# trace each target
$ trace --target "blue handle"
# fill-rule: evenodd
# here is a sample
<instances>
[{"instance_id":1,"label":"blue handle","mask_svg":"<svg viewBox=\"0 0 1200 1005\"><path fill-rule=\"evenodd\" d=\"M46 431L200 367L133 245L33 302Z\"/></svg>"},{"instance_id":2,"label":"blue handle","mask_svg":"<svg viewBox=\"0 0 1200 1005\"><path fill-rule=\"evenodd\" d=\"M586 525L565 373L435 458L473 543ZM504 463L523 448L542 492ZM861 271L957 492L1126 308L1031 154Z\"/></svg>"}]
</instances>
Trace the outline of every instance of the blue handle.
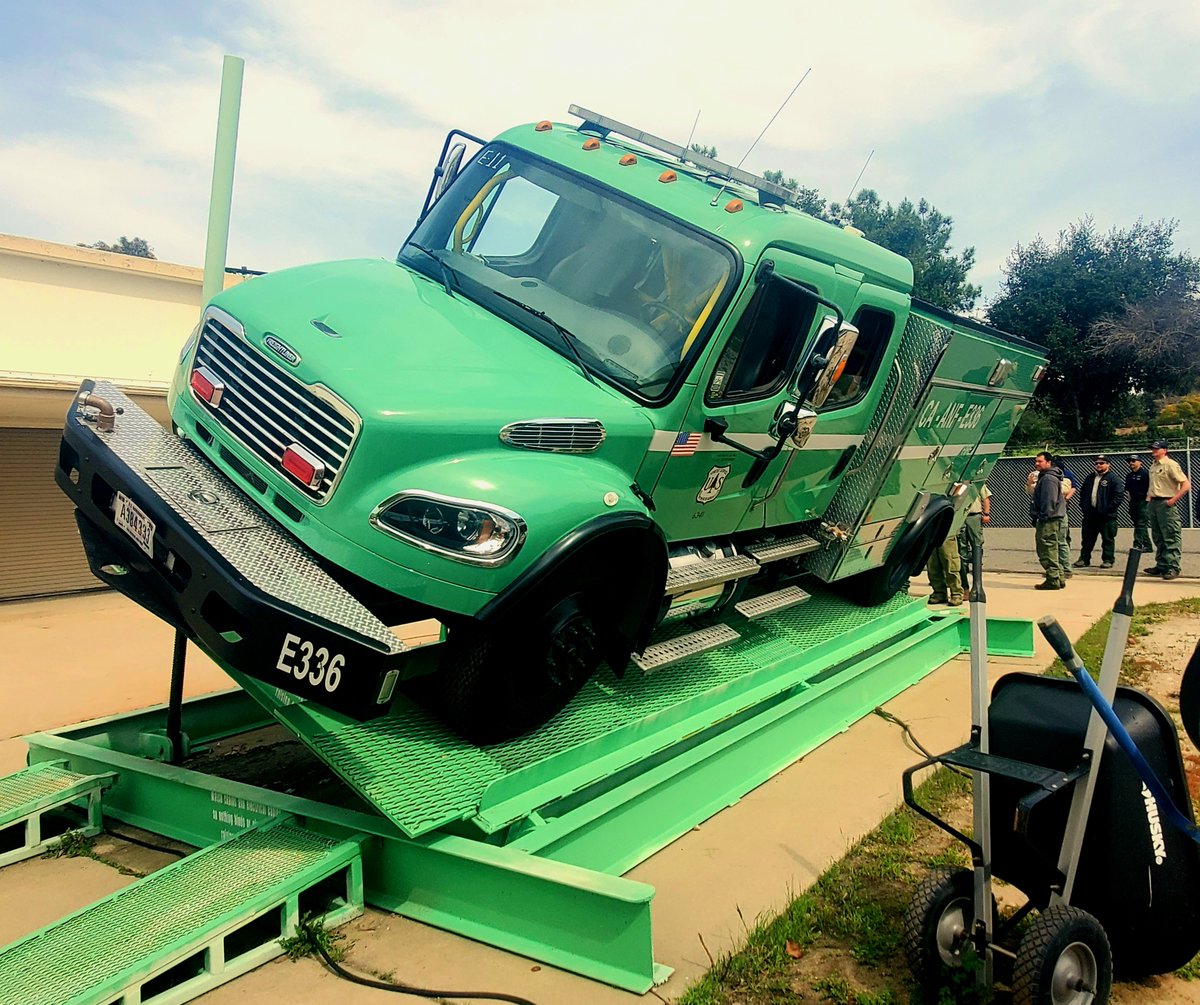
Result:
<instances>
[{"instance_id":1,"label":"blue handle","mask_svg":"<svg viewBox=\"0 0 1200 1005\"><path fill-rule=\"evenodd\" d=\"M1193 840L1200 843L1200 830L1179 810L1171 796L1141 753L1112 708L1086 670L1080 667L1069 668L1082 689L1101 716L1121 748L1129 758L1141 778L1154 797L1160 810L1173 825Z\"/></svg>"}]
</instances>

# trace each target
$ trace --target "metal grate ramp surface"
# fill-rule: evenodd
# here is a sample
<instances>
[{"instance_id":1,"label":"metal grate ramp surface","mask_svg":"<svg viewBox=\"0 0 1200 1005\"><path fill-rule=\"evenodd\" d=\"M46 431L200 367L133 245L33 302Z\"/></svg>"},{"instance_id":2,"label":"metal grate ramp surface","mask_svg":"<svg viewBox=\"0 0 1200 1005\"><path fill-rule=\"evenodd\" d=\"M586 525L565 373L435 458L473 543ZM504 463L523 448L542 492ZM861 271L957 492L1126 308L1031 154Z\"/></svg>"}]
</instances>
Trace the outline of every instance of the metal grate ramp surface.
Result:
<instances>
[{"instance_id":1,"label":"metal grate ramp surface","mask_svg":"<svg viewBox=\"0 0 1200 1005\"><path fill-rule=\"evenodd\" d=\"M457 821L472 820L489 833L506 822L483 817L486 806L518 807L527 798L527 813L559 793L548 792L571 772L572 785L588 784L588 772L600 779L635 741L644 751L676 742L670 728L698 709L794 667L813 678L907 627L928 622L926 602L899 595L880 607L865 609L830 593L818 593L807 603L737 627L742 638L717 650L697 655L646 676L632 666L621 680L604 667L562 712L535 733L483 748L469 744L425 710L401 697L386 716L365 722L339 720L313 705L281 703L275 691L236 672L230 675L271 711L351 786L412 838ZM693 626L680 622L659 630L656 643L690 632Z\"/></svg>"},{"instance_id":2,"label":"metal grate ramp surface","mask_svg":"<svg viewBox=\"0 0 1200 1005\"><path fill-rule=\"evenodd\" d=\"M285 819L202 850L0 950L0 1005L122 1005L169 996L171 1003L185 1002L281 953L277 938L293 932L306 892L336 905L325 920L335 925L362 911L361 845L357 839L339 842L300 828Z\"/></svg>"},{"instance_id":3,"label":"metal grate ramp surface","mask_svg":"<svg viewBox=\"0 0 1200 1005\"><path fill-rule=\"evenodd\" d=\"M57 843L57 837L42 838L42 814L87 798L88 823L81 830L86 834L97 834L100 829L100 796L103 788L112 782L114 775L84 775L66 769L63 762L44 762L0 778L0 831L23 829L21 845L0 853L0 867L41 853Z\"/></svg>"}]
</instances>

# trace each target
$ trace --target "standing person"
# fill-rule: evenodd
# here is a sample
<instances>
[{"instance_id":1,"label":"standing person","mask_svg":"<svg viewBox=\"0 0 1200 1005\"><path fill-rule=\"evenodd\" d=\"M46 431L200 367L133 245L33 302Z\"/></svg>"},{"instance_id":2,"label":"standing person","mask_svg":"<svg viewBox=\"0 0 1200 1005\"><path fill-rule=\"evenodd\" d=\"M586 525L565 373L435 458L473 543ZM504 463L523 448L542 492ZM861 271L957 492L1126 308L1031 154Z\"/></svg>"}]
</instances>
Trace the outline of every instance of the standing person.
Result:
<instances>
[{"instance_id":1,"label":"standing person","mask_svg":"<svg viewBox=\"0 0 1200 1005\"><path fill-rule=\"evenodd\" d=\"M1108 459L1103 455L1097 455L1094 460L1094 471L1085 478L1079 493L1083 512L1080 555L1074 567L1088 567L1097 536L1101 537L1101 568L1112 568L1115 561L1115 541L1117 530L1117 518L1125 485L1121 477L1111 471Z\"/></svg>"},{"instance_id":2,"label":"standing person","mask_svg":"<svg viewBox=\"0 0 1200 1005\"><path fill-rule=\"evenodd\" d=\"M1030 504L1031 517L1035 527L1035 538L1037 554L1045 573L1044 581L1035 585L1036 590L1056 590L1065 588L1065 572L1061 560L1060 540L1066 512L1066 501L1064 494L1062 470L1054 465L1052 455L1042 451L1036 455L1034 476L1030 480L1033 489Z\"/></svg>"},{"instance_id":3,"label":"standing person","mask_svg":"<svg viewBox=\"0 0 1200 1005\"><path fill-rule=\"evenodd\" d=\"M944 542L932 551L927 563L927 575L933 591L928 600L929 604L948 604L952 606L962 605L963 599L963 591L960 585L960 557L957 537L948 534Z\"/></svg>"},{"instance_id":4,"label":"standing person","mask_svg":"<svg viewBox=\"0 0 1200 1005\"><path fill-rule=\"evenodd\" d=\"M1145 572L1150 575L1159 575L1165 580L1174 580L1180 573L1182 530L1177 503L1190 489L1190 482L1177 462L1168 456L1168 445L1166 440L1157 440L1151 444L1151 454L1154 459L1149 471L1149 487L1147 500L1149 505L1150 527L1156 550L1156 563Z\"/></svg>"},{"instance_id":5,"label":"standing person","mask_svg":"<svg viewBox=\"0 0 1200 1005\"><path fill-rule=\"evenodd\" d=\"M1070 503L1076 494L1080 484L1072 472L1066 466L1061 457L1054 457L1052 462L1061 470L1063 491L1066 510L1064 516L1060 541L1060 562L1066 578L1071 578L1073 574L1070 555L1071 551Z\"/></svg>"},{"instance_id":6,"label":"standing person","mask_svg":"<svg viewBox=\"0 0 1200 1005\"><path fill-rule=\"evenodd\" d=\"M983 529L990 521L990 502L991 494L986 482L980 488L978 495L967 511L967 515L958 538L960 558L960 577L963 593L970 592L970 571L973 565L974 548L977 543L982 553L984 538Z\"/></svg>"},{"instance_id":7,"label":"standing person","mask_svg":"<svg viewBox=\"0 0 1200 1005\"><path fill-rule=\"evenodd\" d=\"M1149 476L1139 455L1131 454L1128 459L1130 472L1125 481L1125 494L1128 500L1131 520L1134 528L1133 548L1147 553L1152 550L1149 529L1149 506L1147 499L1149 492Z\"/></svg>"}]
</instances>

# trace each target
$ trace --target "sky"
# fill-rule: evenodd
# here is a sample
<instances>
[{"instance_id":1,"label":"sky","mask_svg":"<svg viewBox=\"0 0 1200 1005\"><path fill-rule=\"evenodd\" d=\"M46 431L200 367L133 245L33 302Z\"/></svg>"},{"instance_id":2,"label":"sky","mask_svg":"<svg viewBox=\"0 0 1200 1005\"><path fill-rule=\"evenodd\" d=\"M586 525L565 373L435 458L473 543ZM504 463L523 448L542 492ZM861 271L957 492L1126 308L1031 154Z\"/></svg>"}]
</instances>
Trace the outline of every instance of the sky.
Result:
<instances>
[{"instance_id":1,"label":"sky","mask_svg":"<svg viewBox=\"0 0 1200 1005\"><path fill-rule=\"evenodd\" d=\"M588 6L531 0L501 4L442 0L213 0L200 4L166 0L0 0L0 232L71 244L143 236L162 260L202 265L223 54L246 60L227 265L267 270L334 258L394 256L420 209L445 133L455 127L486 138L521 122L568 119L572 102L681 144L693 138L718 148L721 160L737 163L807 69L812 71L743 164L750 171L780 169L834 201L844 200L872 150L862 182L888 201L925 198L954 221L952 251L975 247L973 282L984 287L984 303L1001 290L1004 263L1016 245L1056 235L1086 215L1101 231L1164 218L1177 220L1176 248L1200 254L1200 4L1178 0L1099 2L932 0L718 3L707 0L609 0Z\"/></svg>"}]
</instances>

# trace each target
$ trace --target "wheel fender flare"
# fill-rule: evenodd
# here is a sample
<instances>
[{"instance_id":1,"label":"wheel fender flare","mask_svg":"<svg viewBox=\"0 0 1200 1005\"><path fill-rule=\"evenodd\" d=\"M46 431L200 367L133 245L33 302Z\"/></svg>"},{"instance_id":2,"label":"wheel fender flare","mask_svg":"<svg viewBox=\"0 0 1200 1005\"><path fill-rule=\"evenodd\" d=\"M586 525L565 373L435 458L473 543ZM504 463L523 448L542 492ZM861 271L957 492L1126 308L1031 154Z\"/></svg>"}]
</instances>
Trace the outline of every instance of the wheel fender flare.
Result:
<instances>
[{"instance_id":1,"label":"wheel fender flare","mask_svg":"<svg viewBox=\"0 0 1200 1005\"><path fill-rule=\"evenodd\" d=\"M943 544L953 523L954 507L952 502L944 496L937 496L930 500L918 518L909 525L897 541L892 551L892 555L913 560L913 568L918 569L924 566L933 550ZM937 532L930 534L930 528L934 528ZM939 521L943 526L937 531ZM943 514L948 514L948 518L943 518Z\"/></svg>"},{"instance_id":2,"label":"wheel fender flare","mask_svg":"<svg viewBox=\"0 0 1200 1005\"><path fill-rule=\"evenodd\" d=\"M598 516L582 524L558 540L500 594L487 603L475 617L484 624L499 625L509 618L519 621L528 606L542 607L554 599L557 587L574 575L586 581L592 589L611 599L602 612L605 655L619 672L631 651L642 650L656 624L668 569L667 544L662 530L648 515L628 511Z\"/></svg>"}]
</instances>

